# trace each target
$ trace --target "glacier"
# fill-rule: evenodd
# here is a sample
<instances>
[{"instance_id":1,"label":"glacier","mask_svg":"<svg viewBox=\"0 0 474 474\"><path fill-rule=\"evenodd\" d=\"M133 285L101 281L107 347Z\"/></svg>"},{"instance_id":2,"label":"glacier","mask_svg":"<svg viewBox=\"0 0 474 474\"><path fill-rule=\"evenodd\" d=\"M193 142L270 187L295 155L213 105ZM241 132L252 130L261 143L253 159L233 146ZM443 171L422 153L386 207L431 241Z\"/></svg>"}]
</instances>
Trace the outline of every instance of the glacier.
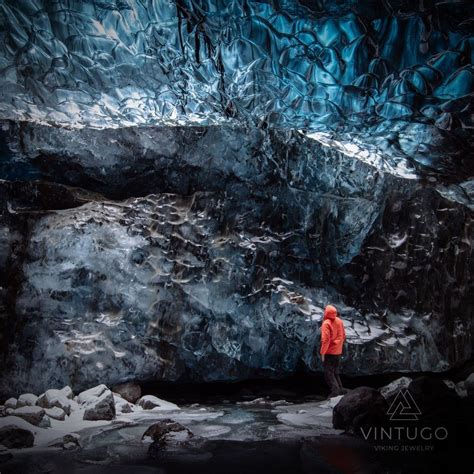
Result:
<instances>
[{"instance_id":1,"label":"glacier","mask_svg":"<svg viewBox=\"0 0 474 474\"><path fill-rule=\"evenodd\" d=\"M356 376L395 372L444 371L472 358L473 325L473 91L474 7L471 2L439 1L217 0L3 0L0 5L0 322L1 393L42 392L52 384L82 390L100 381L109 385L129 381L231 381L322 370L316 353L322 310L329 301L340 309L348 334L347 354L342 363L343 374Z\"/></svg>"}]
</instances>

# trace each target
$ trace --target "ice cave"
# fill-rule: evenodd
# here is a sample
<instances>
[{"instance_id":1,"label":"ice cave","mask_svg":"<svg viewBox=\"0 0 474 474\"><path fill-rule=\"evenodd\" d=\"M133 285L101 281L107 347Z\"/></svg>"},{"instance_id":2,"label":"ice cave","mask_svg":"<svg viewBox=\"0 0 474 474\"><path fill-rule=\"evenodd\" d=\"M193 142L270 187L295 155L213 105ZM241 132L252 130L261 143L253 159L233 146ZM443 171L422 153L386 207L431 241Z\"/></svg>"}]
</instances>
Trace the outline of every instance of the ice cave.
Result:
<instances>
[{"instance_id":1,"label":"ice cave","mask_svg":"<svg viewBox=\"0 0 474 474\"><path fill-rule=\"evenodd\" d=\"M473 472L474 414L474 133L474 2L463 0L0 0L0 473L224 474L277 473L293 474ZM338 376L340 392L332 390L331 377ZM343 349L326 349L337 339ZM328 307L338 315L328 320ZM338 320L344 337L335 331Z\"/></svg>"}]
</instances>

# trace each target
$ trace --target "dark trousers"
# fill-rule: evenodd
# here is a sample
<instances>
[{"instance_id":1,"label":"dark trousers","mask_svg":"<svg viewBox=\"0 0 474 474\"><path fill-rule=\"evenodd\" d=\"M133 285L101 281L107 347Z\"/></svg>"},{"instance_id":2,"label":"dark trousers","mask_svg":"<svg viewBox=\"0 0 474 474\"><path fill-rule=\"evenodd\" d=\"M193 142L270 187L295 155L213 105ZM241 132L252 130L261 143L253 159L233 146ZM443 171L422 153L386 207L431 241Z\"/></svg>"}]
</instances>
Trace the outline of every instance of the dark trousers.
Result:
<instances>
[{"instance_id":1,"label":"dark trousers","mask_svg":"<svg viewBox=\"0 0 474 474\"><path fill-rule=\"evenodd\" d=\"M323 364L324 372L324 376L325 380L331 391L331 396L339 395L343 393L343 388L338 372L339 369L340 355L325 354L325 359Z\"/></svg>"}]
</instances>

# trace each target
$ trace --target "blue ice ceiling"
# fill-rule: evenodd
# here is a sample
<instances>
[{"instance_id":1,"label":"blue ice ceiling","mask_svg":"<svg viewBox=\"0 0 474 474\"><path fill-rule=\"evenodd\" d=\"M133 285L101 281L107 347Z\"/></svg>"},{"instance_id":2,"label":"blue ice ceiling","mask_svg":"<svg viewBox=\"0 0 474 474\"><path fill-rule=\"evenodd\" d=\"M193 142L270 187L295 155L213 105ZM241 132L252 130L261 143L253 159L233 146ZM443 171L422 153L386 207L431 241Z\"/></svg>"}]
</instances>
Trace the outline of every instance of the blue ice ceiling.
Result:
<instances>
[{"instance_id":1,"label":"blue ice ceiling","mask_svg":"<svg viewBox=\"0 0 474 474\"><path fill-rule=\"evenodd\" d=\"M0 79L0 118L38 121L75 127L115 127L158 124L213 124L226 122L305 130L361 137L364 147L373 142L388 155L409 156L419 163L436 168L451 168L444 155L457 155L456 160L466 159L466 143L471 144L473 118L471 105L474 87L473 55L474 51L473 4L469 2L336 1L178 0L123 0L99 1L5 0L1 4Z\"/></svg>"}]
</instances>

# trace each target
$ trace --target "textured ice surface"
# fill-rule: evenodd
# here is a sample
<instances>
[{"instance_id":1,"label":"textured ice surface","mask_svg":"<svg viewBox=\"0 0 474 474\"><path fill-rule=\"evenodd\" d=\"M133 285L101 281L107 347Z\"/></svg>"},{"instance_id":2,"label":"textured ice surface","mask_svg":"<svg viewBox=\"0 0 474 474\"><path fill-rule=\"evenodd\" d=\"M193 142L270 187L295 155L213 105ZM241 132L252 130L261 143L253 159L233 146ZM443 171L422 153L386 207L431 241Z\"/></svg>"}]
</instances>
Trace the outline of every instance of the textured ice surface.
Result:
<instances>
[{"instance_id":1,"label":"textured ice surface","mask_svg":"<svg viewBox=\"0 0 474 474\"><path fill-rule=\"evenodd\" d=\"M5 254L2 275L4 317L1 331L8 343L3 391L42 391L45 385L73 385L80 389L101 381L111 385L128 380L234 380L248 377L285 375L300 369L320 368L317 343L323 307L329 302L336 304L345 320L349 350L342 371L353 375L392 371L442 370L469 357L472 345L472 247L472 210L438 191L437 186L382 173L371 165L310 138L285 132L219 127L66 131L38 126L24 126L18 138L15 125L9 134L10 159L30 167L38 178L58 182L1 182L3 246ZM126 199L111 200L96 192L100 191ZM59 183L80 185L83 189L71 188Z\"/></svg>"},{"instance_id":2,"label":"textured ice surface","mask_svg":"<svg viewBox=\"0 0 474 474\"><path fill-rule=\"evenodd\" d=\"M352 137L359 134L363 144L372 143L399 160L409 157L434 168L450 168L446 155L462 160L472 144L472 94L474 89L472 16L474 8L472 2L441 1L385 2L370 1L356 2L241 1L213 0L91 1L5 0L0 6L1 39L0 44L0 118L27 120L78 127L120 127L133 125L238 123L335 132L350 131Z\"/></svg>"}]
</instances>

